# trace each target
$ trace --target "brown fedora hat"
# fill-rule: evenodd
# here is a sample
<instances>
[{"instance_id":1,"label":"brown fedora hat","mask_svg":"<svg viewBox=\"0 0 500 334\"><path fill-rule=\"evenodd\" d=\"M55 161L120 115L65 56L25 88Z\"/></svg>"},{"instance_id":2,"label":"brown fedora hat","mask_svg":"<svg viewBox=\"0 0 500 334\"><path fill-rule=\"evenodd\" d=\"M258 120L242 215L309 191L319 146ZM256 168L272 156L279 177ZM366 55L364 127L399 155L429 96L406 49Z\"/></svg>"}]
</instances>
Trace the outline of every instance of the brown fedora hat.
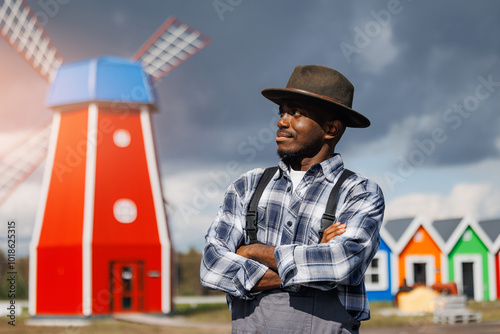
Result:
<instances>
[{"instance_id":1,"label":"brown fedora hat","mask_svg":"<svg viewBox=\"0 0 500 334\"><path fill-rule=\"evenodd\" d=\"M338 71L324 66L316 65L302 65L296 66L288 81L286 88L269 88L262 90L263 96L275 103L280 104L283 100L290 99L306 100L312 103L319 104L338 114L340 119L349 127L364 128L370 126L370 121L363 115L352 109L354 87L350 81Z\"/></svg>"}]
</instances>

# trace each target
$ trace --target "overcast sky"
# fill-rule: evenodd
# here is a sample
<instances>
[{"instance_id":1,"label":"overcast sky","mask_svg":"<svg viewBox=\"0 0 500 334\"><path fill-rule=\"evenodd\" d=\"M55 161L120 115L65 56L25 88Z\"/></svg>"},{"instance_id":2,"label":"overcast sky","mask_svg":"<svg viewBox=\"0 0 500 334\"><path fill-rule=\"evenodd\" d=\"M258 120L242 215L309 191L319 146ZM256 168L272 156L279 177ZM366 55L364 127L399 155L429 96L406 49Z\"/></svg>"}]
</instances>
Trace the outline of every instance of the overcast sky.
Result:
<instances>
[{"instance_id":1,"label":"overcast sky","mask_svg":"<svg viewBox=\"0 0 500 334\"><path fill-rule=\"evenodd\" d=\"M500 2L496 1L306 1L222 0L211 1L95 0L29 0L34 12L45 18L44 27L66 62L105 55L130 58L168 16L174 16L209 36L213 43L167 75L156 88L160 111L153 118L162 179L174 245L181 252L191 247L202 249L204 235L219 206L228 183L250 168L275 165L278 161L274 139L278 108L259 94L263 88L284 86L295 65L318 64L335 68L348 77L355 87L353 108L367 116L373 124L367 129L348 129L338 147L347 167L377 181L383 189L387 202L386 219L422 214L431 219L471 215L479 219L500 217L500 38ZM0 39L0 150L4 151L34 128L50 120L53 114L44 106L48 86L4 41ZM0 220L16 219L20 239L29 240L38 203L42 166L0 208ZM18 247L28 250L25 242Z\"/></svg>"}]
</instances>

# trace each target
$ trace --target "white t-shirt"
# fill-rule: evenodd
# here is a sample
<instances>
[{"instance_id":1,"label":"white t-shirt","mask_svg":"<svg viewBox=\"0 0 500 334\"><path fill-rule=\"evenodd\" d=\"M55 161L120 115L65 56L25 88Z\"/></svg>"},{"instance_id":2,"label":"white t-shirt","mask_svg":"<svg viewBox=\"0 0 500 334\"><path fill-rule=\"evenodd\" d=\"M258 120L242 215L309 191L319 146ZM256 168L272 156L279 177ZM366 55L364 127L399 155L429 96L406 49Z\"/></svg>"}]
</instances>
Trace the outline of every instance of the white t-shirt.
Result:
<instances>
[{"instance_id":1,"label":"white t-shirt","mask_svg":"<svg viewBox=\"0 0 500 334\"><path fill-rule=\"evenodd\" d=\"M295 190L299 184L306 172L307 171L296 171L291 168L290 169L290 175L292 182L293 187L293 191L295 191Z\"/></svg>"}]
</instances>

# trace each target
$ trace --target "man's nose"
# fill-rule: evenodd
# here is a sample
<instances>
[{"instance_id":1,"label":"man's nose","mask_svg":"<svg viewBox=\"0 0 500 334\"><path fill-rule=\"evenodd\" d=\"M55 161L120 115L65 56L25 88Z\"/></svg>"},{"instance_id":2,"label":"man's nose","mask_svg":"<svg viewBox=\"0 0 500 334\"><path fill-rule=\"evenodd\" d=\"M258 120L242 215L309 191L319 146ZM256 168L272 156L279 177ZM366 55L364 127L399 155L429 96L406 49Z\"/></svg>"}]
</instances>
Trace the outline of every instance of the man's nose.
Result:
<instances>
[{"instance_id":1,"label":"man's nose","mask_svg":"<svg viewBox=\"0 0 500 334\"><path fill-rule=\"evenodd\" d=\"M285 127L285 128L289 127L289 119L290 115L287 113L283 113L280 119L277 124L278 128L280 128Z\"/></svg>"}]
</instances>

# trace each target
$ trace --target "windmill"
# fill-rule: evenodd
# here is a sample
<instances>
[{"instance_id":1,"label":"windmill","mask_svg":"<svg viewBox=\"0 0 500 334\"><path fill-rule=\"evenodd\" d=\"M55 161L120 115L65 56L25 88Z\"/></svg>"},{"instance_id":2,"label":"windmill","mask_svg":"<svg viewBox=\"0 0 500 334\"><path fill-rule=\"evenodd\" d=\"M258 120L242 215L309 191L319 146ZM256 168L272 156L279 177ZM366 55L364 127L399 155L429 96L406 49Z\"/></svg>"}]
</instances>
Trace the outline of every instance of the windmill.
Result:
<instances>
[{"instance_id":1,"label":"windmill","mask_svg":"<svg viewBox=\"0 0 500 334\"><path fill-rule=\"evenodd\" d=\"M153 85L157 80L209 44L210 40L198 31L174 18L169 18L138 51L131 59L112 57L101 57L65 64L51 41L26 4L21 0L0 0L0 26L3 38L52 86L46 103L55 112L50 129L43 128L23 145L24 153L13 152L0 165L3 177L0 184L0 200L19 184L47 154L41 198L30 247L30 287L29 310L31 315L95 315L116 312L170 312L172 307L171 270L171 246L164 207L151 123L151 113L156 107ZM31 153L36 157L26 159Z\"/></svg>"}]
</instances>

